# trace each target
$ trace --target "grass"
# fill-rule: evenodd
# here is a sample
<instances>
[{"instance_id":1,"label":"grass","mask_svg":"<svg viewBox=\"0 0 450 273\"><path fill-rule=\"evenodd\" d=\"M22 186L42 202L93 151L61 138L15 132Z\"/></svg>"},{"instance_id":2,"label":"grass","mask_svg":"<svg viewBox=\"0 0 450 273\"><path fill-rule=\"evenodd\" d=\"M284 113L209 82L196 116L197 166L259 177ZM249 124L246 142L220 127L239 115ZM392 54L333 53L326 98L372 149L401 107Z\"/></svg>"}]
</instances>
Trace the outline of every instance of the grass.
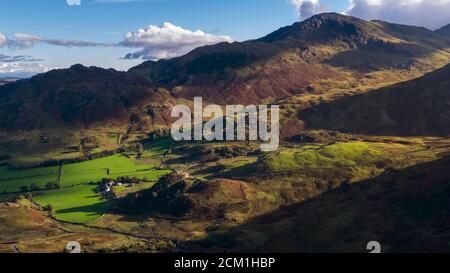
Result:
<instances>
[{"instance_id":1,"label":"grass","mask_svg":"<svg viewBox=\"0 0 450 273\"><path fill-rule=\"evenodd\" d=\"M152 188L156 183L154 182L142 182L144 183L133 185L128 187L123 185L119 186L115 186L113 190L114 190L115 195L120 198L123 197L125 197L127 194L132 193L138 192L143 190Z\"/></svg>"},{"instance_id":2,"label":"grass","mask_svg":"<svg viewBox=\"0 0 450 273\"><path fill-rule=\"evenodd\" d=\"M104 200L100 195L95 192L95 186L89 185L82 185L73 187L57 190L35 197L34 200L35 201L42 206L46 206L50 204L53 206L56 218L60 220L77 223L84 223L92 221L100 217L108 210L110 205L108 201Z\"/></svg>"},{"instance_id":3,"label":"grass","mask_svg":"<svg viewBox=\"0 0 450 273\"><path fill-rule=\"evenodd\" d=\"M166 151L170 149L173 140L169 137L165 137L160 139L153 142L145 143L144 145L145 151L143 155L144 156L156 156L164 154Z\"/></svg>"},{"instance_id":4,"label":"grass","mask_svg":"<svg viewBox=\"0 0 450 273\"><path fill-rule=\"evenodd\" d=\"M89 161L66 165L63 166L62 184L63 187L68 186L90 182L97 182L104 178L116 178L122 176L136 177L142 179L146 178L151 181L157 180L161 176L170 172L167 170L154 170L155 165L149 164L138 164L126 156L121 154L117 154L115 155ZM108 176L107 169L111 172Z\"/></svg>"},{"instance_id":5,"label":"grass","mask_svg":"<svg viewBox=\"0 0 450 273\"><path fill-rule=\"evenodd\" d=\"M148 181L156 181L162 176L172 171L168 170L154 170L155 165L151 164L138 164L132 159L119 153L115 155L79 163L69 164L63 166L63 172L61 182L62 187L67 187L92 182L98 182L104 178L109 178L113 179L122 176L134 177ZM47 167L27 169L15 170L5 166L0 166L0 192L19 192L21 186L30 186L31 183L34 183L43 189L48 182L53 182L57 180L58 167ZM108 167L110 171L109 176L107 172Z\"/></svg>"},{"instance_id":6,"label":"grass","mask_svg":"<svg viewBox=\"0 0 450 273\"><path fill-rule=\"evenodd\" d=\"M53 191L47 191L42 194L35 197L34 200L42 206L52 205L56 218L64 221L76 223L84 223L92 221L103 215L108 209L110 204L94 191L97 186L86 183L93 182L98 182L104 178L110 178L112 179L123 176L135 177L147 181L156 181L162 176L171 172L170 170L155 170L155 164L149 163L144 163L134 159L134 157L121 154L117 154L111 156L78 163L63 165L62 172L61 189ZM14 192L19 191L21 186L28 186L32 183L36 183L39 187L44 188L46 183L57 180L58 170L58 166L16 170L6 166L0 166L0 192ZM164 139L147 145L146 155L156 157L166 152L171 142ZM151 187L153 183L143 183L142 187ZM6 199L11 196L3 195ZM124 192L131 189L123 189Z\"/></svg>"},{"instance_id":7,"label":"grass","mask_svg":"<svg viewBox=\"0 0 450 273\"><path fill-rule=\"evenodd\" d=\"M25 169L13 169L7 166L0 166L0 192L15 192L19 191L21 186L30 186L31 183L34 183L40 187L44 189L46 183L51 182L55 182L57 178L58 167L48 167Z\"/></svg>"},{"instance_id":8,"label":"grass","mask_svg":"<svg viewBox=\"0 0 450 273\"><path fill-rule=\"evenodd\" d=\"M309 168L323 168L346 167L357 166L363 164L370 164L385 158L383 150L379 148L379 144L356 142L351 142L347 143L338 143L331 145L324 146L318 145L308 145L298 149L293 149L283 150L269 157L263 162L264 168L275 172Z\"/></svg>"}]
</instances>

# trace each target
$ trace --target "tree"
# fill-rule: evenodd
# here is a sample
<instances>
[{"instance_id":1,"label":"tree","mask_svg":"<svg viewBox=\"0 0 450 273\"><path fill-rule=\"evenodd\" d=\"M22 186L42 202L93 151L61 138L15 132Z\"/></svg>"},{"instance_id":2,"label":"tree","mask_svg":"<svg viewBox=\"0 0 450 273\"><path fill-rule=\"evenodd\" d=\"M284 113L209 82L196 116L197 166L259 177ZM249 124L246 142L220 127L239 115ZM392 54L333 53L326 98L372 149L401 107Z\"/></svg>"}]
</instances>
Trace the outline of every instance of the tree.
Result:
<instances>
[{"instance_id":1,"label":"tree","mask_svg":"<svg viewBox=\"0 0 450 273\"><path fill-rule=\"evenodd\" d=\"M28 192L24 194L25 198L29 200L32 200L33 196L31 192Z\"/></svg>"},{"instance_id":2,"label":"tree","mask_svg":"<svg viewBox=\"0 0 450 273\"><path fill-rule=\"evenodd\" d=\"M31 183L30 188L31 191L39 191L40 189L40 188L37 184L33 183Z\"/></svg>"},{"instance_id":3,"label":"tree","mask_svg":"<svg viewBox=\"0 0 450 273\"><path fill-rule=\"evenodd\" d=\"M52 218L53 217L54 219L55 215L55 210L52 204L49 204L43 208L47 211L48 211Z\"/></svg>"},{"instance_id":4,"label":"tree","mask_svg":"<svg viewBox=\"0 0 450 273\"><path fill-rule=\"evenodd\" d=\"M29 191L29 187L26 185L22 186L20 188L21 193L22 192L28 192Z\"/></svg>"},{"instance_id":5,"label":"tree","mask_svg":"<svg viewBox=\"0 0 450 273\"><path fill-rule=\"evenodd\" d=\"M52 204L49 204L43 208L46 208L44 209L50 212L53 212L54 210L54 208Z\"/></svg>"},{"instance_id":6,"label":"tree","mask_svg":"<svg viewBox=\"0 0 450 273\"><path fill-rule=\"evenodd\" d=\"M130 146L130 149L136 153L137 154L137 158L141 158L145 150L144 146L141 143L137 142Z\"/></svg>"},{"instance_id":7,"label":"tree","mask_svg":"<svg viewBox=\"0 0 450 273\"><path fill-rule=\"evenodd\" d=\"M54 182L48 182L45 187L48 190L60 189L60 185L58 183Z\"/></svg>"}]
</instances>

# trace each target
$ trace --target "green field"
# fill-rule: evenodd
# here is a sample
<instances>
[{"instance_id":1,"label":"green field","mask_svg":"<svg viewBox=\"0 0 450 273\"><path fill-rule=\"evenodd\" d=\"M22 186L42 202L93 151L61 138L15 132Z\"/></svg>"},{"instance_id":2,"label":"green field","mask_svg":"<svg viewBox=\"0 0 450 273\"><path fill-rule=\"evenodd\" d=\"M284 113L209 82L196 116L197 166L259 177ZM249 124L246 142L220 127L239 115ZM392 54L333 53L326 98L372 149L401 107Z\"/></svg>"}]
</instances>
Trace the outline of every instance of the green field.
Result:
<instances>
[{"instance_id":1,"label":"green field","mask_svg":"<svg viewBox=\"0 0 450 273\"><path fill-rule=\"evenodd\" d=\"M171 172L170 170L157 170L154 168L158 166L162 156L168 149L171 141L167 139L162 139L146 145L143 157L152 160L137 160L134 155L118 154L88 161L77 163L63 165L61 179L61 189L52 191L45 191L41 194L34 197L34 201L43 206L52 205L57 219L77 223L85 223L96 219L105 213L108 209L110 204L94 191L97 185L87 184L93 182L98 182L105 178L109 178L114 179L118 177L125 176L141 179L147 181L156 181L162 176ZM48 182L55 182L58 178L58 166L23 169L13 169L7 166L0 166L0 193L6 192L10 193L20 191L20 186L30 186L33 182L43 190ZM15 196L10 194L2 194L0 200L8 201ZM141 187L151 187L152 183L142 183ZM125 191L130 189L122 189Z\"/></svg>"},{"instance_id":2,"label":"green field","mask_svg":"<svg viewBox=\"0 0 450 273\"><path fill-rule=\"evenodd\" d=\"M138 164L133 160L122 154L117 154L115 155L89 161L66 165L63 166L63 172L61 181L63 187L92 182L97 182L104 178L116 178L122 176L137 177L135 178L145 179L152 181L156 180L161 176L171 172L167 170L154 170L155 165L149 164ZM107 169L111 172L108 176Z\"/></svg>"},{"instance_id":3,"label":"green field","mask_svg":"<svg viewBox=\"0 0 450 273\"><path fill-rule=\"evenodd\" d=\"M46 186L44 185L49 182L55 182L57 179L58 167L55 166L51 167L47 167L27 169L22 169L18 170L12 169L7 166L0 166L0 192L15 192L19 191L21 186L29 186L32 182L42 188Z\"/></svg>"},{"instance_id":4,"label":"green field","mask_svg":"<svg viewBox=\"0 0 450 273\"><path fill-rule=\"evenodd\" d=\"M65 221L77 223L84 223L95 220L104 214L109 208L109 202L105 200L98 194L94 191L97 186L89 185L81 185L57 190L35 197L33 200L42 206L46 206L50 204L53 206L56 218Z\"/></svg>"},{"instance_id":5,"label":"green field","mask_svg":"<svg viewBox=\"0 0 450 273\"><path fill-rule=\"evenodd\" d=\"M90 182L98 182L104 178L109 178L113 179L122 176L134 177L151 181L156 181L161 176L171 172L168 170L154 170L155 164L138 164L133 159L121 154L117 154L111 156L79 163L64 165L62 171L61 186L65 187L82 184ZM31 183L34 183L43 189L48 182L56 182L58 174L58 167L47 167L17 170L11 169L6 166L0 166L0 193L5 192L19 192L21 186L30 186ZM109 169L110 175L107 174L107 169Z\"/></svg>"}]
</instances>

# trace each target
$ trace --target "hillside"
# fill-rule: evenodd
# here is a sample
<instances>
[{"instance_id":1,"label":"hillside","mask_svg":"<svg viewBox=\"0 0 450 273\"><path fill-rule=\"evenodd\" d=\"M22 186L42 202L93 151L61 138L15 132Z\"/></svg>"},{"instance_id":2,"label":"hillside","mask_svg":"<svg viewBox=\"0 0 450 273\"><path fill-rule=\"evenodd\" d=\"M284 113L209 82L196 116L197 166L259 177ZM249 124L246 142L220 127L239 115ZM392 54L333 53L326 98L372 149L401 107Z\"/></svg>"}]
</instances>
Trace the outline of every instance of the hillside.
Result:
<instances>
[{"instance_id":1,"label":"hillside","mask_svg":"<svg viewBox=\"0 0 450 273\"><path fill-rule=\"evenodd\" d=\"M12 83L20 79L14 78L9 77L7 78L0 78L0 86L7 84Z\"/></svg>"},{"instance_id":2,"label":"hillside","mask_svg":"<svg viewBox=\"0 0 450 273\"><path fill-rule=\"evenodd\" d=\"M450 38L450 24L447 25L435 31L438 35L445 36L450 39L449 36Z\"/></svg>"},{"instance_id":3,"label":"hillside","mask_svg":"<svg viewBox=\"0 0 450 273\"><path fill-rule=\"evenodd\" d=\"M363 94L345 98L332 102L322 104L300 113L300 118L305 121L308 128L337 130L345 132L384 135L429 135L450 136L450 130L450 82L449 78L450 72L450 65L449 65L423 77Z\"/></svg>"},{"instance_id":4,"label":"hillside","mask_svg":"<svg viewBox=\"0 0 450 273\"><path fill-rule=\"evenodd\" d=\"M376 21L370 22L355 18L332 13L317 15L306 20L278 30L260 39L230 44L225 43L198 48L184 56L169 60L147 61L129 71L148 78L157 84L171 90L174 95L187 98L200 95L218 103L255 103L267 98L279 99L293 95L296 90L301 90L324 79L338 78L343 69L358 73L350 77L360 78L361 74L392 69L427 71L432 70L448 63L450 54L446 50L449 46L446 40L429 30L422 28L392 24Z\"/></svg>"},{"instance_id":5,"label":"hillside","mask_svg":"<svg viewBox=\"0 0 450 273\"><path fill-rule=\"evenodd\" d=\"M256 218L227 232L220 231L214 232L206 239L186 243L188 248L198 251L217 252L226 251L249 252L257 251L268 252L295 253L299 252L308 253L320 252L359 253L365 252L367 242L376 240L382 243L384 253L448 252L449 223L448 218L449 212L450 175L448 171L449 157L397 171L387 172L376 178L338 188L308 201L286 206Z\"/></svg>"},{"instance_id":6,"label":"hillside","mask_svg":"<svg viewBox=\"0 0 450 273\"><path fill-rule=\"evenodd\" d=\"M155 130L154 119L159 120L161 124L168 123L164 102L201 96L206 100L220 104L234 103L249 104L275 101L306 93L314 93L318 89L333 90L344 85L348 88L367 79L373 79L372 83L363 87L377 86L414 78L449 63L450 57L448 40L427 29L375 21L371 22L334 13L315 15L306 20L278 30L262 38L243 42L225 43L201 47L183 56L167 60L147 61L127 72L76 65L68 69L56 70L0 87L0 126L5 132L14 129L37 130L60 128L72 130L105 128L103 127L148 131ZM361 88L355 87L355 92L366 92Z\"/></svg>"},{"instance_id":7,"label":"hillside","mask_svg":"<svg viewBox=\"0 0 450 273\"><path fill-rule=\"evenodd\" d=\"M106 120L111 122L124 123L128 121L129 114L128 110L132 107L141 105L150 99L153 91L149 82L132 74L93 67L88 68L80 65L74 65L68 69L56 70L35 76L27 80L23 80L3 86L0 90L0 128L33 129L65 127L87 128L96 123L102 122Z\"/></svg>"}]
</instances>

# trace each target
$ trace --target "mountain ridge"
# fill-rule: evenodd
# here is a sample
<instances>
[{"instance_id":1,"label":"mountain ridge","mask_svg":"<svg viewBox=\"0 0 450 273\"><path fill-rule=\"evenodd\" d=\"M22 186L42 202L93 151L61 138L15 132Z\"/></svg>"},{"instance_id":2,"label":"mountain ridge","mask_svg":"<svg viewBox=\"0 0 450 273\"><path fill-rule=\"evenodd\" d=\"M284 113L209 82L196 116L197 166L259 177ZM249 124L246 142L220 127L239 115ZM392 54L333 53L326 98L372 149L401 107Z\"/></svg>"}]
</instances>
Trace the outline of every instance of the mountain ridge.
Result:
<instances>
[{"instance_id":1,"label":"mountain ridge","mask_svg":"<svg viewBox=\"0 0 450 273\"><path fill-rule=\"evenodd\" d=\"M325 80L332 81L346 74L357 82L377 72L390 73L411 73L410 77L436 69L450 62L450 54L448 41L435 33L422 28L392 24L379 21L373 22L333 13L315 15L306 20L278 30L262 38L243 42L225 43L200 47L182 56L167 60L147 61L125 72L79 65L75 65L67 69L56 70L0 87L0 128L33 130L51 127L88 128L113 125L126 129L130 126L130 116L139 113L141 119L148 119L147 114L156 96L163 103L168 100L191 99L195 96L201 96L207 101L219 104L253 104L273 102L304 92L314 92L314 86Z\"/></svg>"},{"instance_id":2,"label":"mountain ridge","mask_svg":"<svg viewBox=\"0 0 450 273\"><path fill-rule=\"evenodd\" d=\"M445 26L444 26L441 28L435 31L438 35L440 35L448 37L450 40L450 24L449 24Z\"/></svg>"}]
</instances>

